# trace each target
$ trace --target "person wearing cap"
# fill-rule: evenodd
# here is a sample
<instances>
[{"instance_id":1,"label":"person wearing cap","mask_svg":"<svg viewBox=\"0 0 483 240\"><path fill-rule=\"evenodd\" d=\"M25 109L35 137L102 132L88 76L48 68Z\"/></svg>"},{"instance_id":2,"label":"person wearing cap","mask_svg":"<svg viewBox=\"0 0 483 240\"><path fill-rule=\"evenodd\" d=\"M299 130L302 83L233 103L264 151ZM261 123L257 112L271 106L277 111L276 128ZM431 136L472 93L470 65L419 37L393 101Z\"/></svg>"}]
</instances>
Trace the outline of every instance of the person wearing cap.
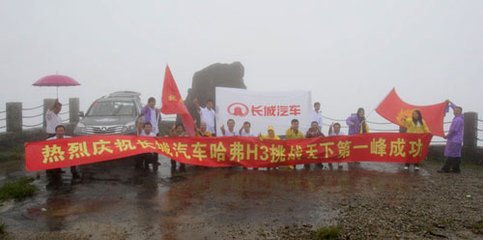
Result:
<instances>
[{"instance_id":1,"label":"person wearing cap","mask_svg":"<svg viewBox=\"0 0 483 240\"><path fill-rule=\"evenodd\" d=\"M62 104L56 99L54 103L50 109L48 109L45 115L46 127L46 132L48 136L47 138L50 138L56 136L56 127L62 124L62 120L59 114L62 108Z\"/></svg>"}]
</instances>

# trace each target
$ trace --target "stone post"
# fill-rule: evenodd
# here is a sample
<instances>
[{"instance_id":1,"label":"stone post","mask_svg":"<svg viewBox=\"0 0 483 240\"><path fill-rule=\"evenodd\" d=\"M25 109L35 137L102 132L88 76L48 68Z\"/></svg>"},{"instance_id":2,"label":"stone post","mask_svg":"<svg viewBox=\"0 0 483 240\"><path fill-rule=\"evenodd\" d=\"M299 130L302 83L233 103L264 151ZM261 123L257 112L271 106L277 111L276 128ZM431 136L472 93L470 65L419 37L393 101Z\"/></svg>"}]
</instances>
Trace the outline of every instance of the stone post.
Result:
<instances>
[{"instance_id":1,"label":"stone post","mask_svg":"<svg viewBox=\"0 0 483 240\"><path fill-rule=\"evenodd\" d=\"M463 154L466 158L470 158L470 161L474 161L477 159L474 159L477 151L477 138L478 120L478 116L476 112L465 112L464 115L464 129L463 150Z\"/></svg>"},{"instance_id":2,"label":"stone post","mask_svg":"<svg viewBox=\"0 0 483 240\"><path fill-rule=\"evenodd\" d=\"M70 121L68 122L76 124L79 120L79 98L69 98L69 117Z\"/></svg>"},{"instance_id":3,"label":"stone post","mask_svg":"<svg viewBox=\"0 0 483 240\"><path fill-rule=\"evenodd\" d=\"M6 131L9 132L21 132L22 130L22 123L23 125L22 116L22 103L20 102L9 102L7 103L6 104Z\"/></svg>"}]
</instances>

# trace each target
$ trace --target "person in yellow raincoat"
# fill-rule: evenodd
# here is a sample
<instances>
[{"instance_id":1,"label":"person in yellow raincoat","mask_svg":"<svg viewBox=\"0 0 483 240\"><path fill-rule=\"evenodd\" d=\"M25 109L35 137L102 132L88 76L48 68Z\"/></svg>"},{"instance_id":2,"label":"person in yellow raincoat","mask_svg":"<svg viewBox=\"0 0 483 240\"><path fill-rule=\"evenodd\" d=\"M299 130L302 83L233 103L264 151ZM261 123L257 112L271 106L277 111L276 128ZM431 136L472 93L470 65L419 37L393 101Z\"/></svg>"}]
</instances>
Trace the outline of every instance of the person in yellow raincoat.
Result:
<instances>
[{"instance_id":1,"label":"person in yellow raincoat","mask_svg":"<svg viewBox=\"0 0 483 240\"><path fill-rule=\"evenodd\" d=\"M273 126L271 125L269 125L267 129L267 134L260 134L259 137L262 140L268 139L273 140L280 140L280 137L275 134L275 131ZM267 170L269 170L272 168L268 167Z\"/></svg>"},{"instance_id":2,"label":"person in yellow raincoat","mask_svg":"<svg viewBox=\"0 0 483 240\"><path fill-rule=\"evenodd\" d=\"M259 135L259 136L261 140L268 139L276 140L280 140L280 137L275 134L275 131L273 126L271 125L269 125L267 129L267 134L265 135L261 135L263 134Z\"/></svg>"},{"instance_id":3,"label":"person in yellow raincoat","mask_svg":"<svg viewBox=\"0 0 483 240\"><path fill-rule=\"evenodd\" d=\"M426 124L420 111L418 110L414 110L411 117L406 118L406 119L403 123L403 127L406 128L406 133L430 133L429 129ZM406 163L404 167L405 170L409 170L410 163ZM419 164L414 164L414 170L417 171L419 170Z\"/></svg>"}]
</instances>

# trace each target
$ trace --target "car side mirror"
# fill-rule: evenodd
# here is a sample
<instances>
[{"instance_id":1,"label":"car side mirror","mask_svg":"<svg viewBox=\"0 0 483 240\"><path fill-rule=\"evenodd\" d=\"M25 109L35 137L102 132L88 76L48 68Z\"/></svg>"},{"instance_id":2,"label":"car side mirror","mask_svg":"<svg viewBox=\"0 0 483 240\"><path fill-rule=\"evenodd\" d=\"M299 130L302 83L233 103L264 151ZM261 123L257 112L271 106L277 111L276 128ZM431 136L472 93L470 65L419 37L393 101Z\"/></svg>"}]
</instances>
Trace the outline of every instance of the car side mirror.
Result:
<instances>
[{"instance_id":1,"label":"car side mirror","mask_svg":"<svg viewBox=\"0 0 483 240\"><path fill-rule=\"evenodd\" d=\"M80 118L84 118L85 116L84 112L82 111L81 110L78 114Z\"/></svg>"}]
</instances>

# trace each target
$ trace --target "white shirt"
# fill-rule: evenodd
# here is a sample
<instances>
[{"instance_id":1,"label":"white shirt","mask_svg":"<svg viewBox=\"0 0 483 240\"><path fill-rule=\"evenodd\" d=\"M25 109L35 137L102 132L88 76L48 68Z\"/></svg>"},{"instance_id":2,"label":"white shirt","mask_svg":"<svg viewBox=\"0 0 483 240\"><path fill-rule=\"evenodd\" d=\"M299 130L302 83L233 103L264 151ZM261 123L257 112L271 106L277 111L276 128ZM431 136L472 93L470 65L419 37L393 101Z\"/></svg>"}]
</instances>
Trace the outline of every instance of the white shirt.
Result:
<instances>
[{"instance_id":1,"label":"white shirt","mask_svg":"<svg viewBox=\"0 0 483 240\"><path fill-rule=\"evenodd\" d=\"M57 136L54 136L47 139L48 140L56 140L57 138ZM65 136L65 134L63 138L71 138L71 136Z\"/></svg>"},{"instance_id":2,"label":"white shirt","mask_svg":"<svg viewBox=\"0 0 483 240\"><path fill-rule=\"evenodd\" d=\"M54 112L49 109L47 111L45 115L46 125L46 132L49 134L56 134L55 129L57 126L62 124L62 121L59 115L54 113Z\"/></svg>"},{"instance_id":3,"label":"white shirt","mask_svg":"<svg viewBox=\"0 0 483 240\"><path fill-rule=\"evenodd\" d=\"M142 130L140 136L143 136L156 137L156 134L154 132L150 132L150 133L151 134L147 135L144 130Z\"/></svg>"},{"instance_id":4,"label":"white shirt","mask_svg":"<svg viewBox=\"0 0 483 240\"><path fill-rule=\"evenodd\" d=\"M207 108L200 107L200 117L201 121L206 123L207 127L207 131L210 131L211 133L215 133L215 112L212 108L211 110Z\"/></svg>"},{"instance_id":5,"label":"white shirt","mask_svg":"<svg viewBox=\"0 0 483 240\"><path fill-rule=\"evenodd\" d=\"M340 131L339 132L337 135L335 132L333 132L330 134L328 135L331 136L339 136L346 135L344 132Z\"/></svg>"},{"instance_id":6,"label":"white shirt","mask_svg":"<svg viewBox=\"0 0 483 240\"><path fill-rule=\"evenodd\" d=\"M236 131L230 132L229 128L228 130L225 130L225 132L224 136L238 136L238 133Z\"/></svg>"},{"instance_id":7,"label":"white shirt","mask_svg":"<svg viewBox=\"0 0 483 240\"><path fill-rule=\"evenodd\" d=\"M321 111L317 112L314 110L312 113L312 118L310 123L309 123L310 125L312 121L316 121L318 124L320 129L322 129L322 115Z\"/></svg>"},{"instance_id":8,"label":"white shirt","mask_svg":"<svg viewBox=\"0 0 483 240\"><path fill-rule=\"evenodd\" d=\"M247 133L245 130L242 130L240 136L247 137L253 137L253 134L250 132Z\"/></svg>"}]
</instances>

